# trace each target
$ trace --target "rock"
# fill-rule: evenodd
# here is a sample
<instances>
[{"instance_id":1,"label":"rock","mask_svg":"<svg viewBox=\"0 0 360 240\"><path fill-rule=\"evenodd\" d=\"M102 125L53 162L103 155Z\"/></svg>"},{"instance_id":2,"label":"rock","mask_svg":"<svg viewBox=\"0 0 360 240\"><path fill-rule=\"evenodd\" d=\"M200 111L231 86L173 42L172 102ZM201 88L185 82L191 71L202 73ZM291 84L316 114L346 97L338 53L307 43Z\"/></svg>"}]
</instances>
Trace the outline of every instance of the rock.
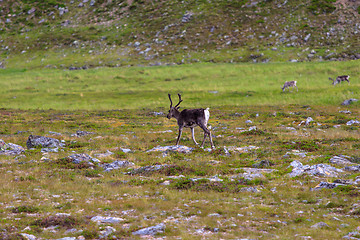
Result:
<instances>
[{"instance_id":1,"label":"rock","mask_svg":"<svg viewBox=\"0 0 360 240\"><path fill-rule=\"evenodd\" d=\"M311 175L319 176L324 177L334 177L338 176L339 173L343 173L344 171L331 166L326 164L318 164L311 166L307 165L303 166L301 162L297 161L294 161L289 165L293 167L292 173L288 173L290 177L294 177L303 175L305 173Z\"/></svg>"},{"instance_id":2,"label":"rock","mask_svg":"<svg viewBox=\"0 0 360 240\"><path fill-rule=\"evenodd\" d=\"M359 100L357 99L352 98L352 99L345 100L341 105L349 105L354 102L357 102Z\"/></svg>"},{"instance_id":3,"label":"rock","mask_svg":"<svg viewBox=\"0 0 360 240\"><path fill-rule=\"evenodd\" d=\"M323 222L319 222L311 226L311 228L328 228L329 226L329 225Z\"/></svg>"},{"instance_id":4,"label":"rock","mask_svg":"<svg viewBox=\"0 0 360 240\"><path fill-rule=\"evenodd\" d=\"M158 146L154 148L147 151L145 152L166 152L170 151L184 153L189 153L193 151L195 149L193 148L180 145L175 145L173 146Z\"/></svg>"},{"instance_id":5,"label":"rock","mask_svg":"<svg viewBox=\"0 0 360 240\"><path fill-rule=\"evenodd\" d=\"M324 188L331 189L336 188L338 186L343 185L345 184L336 183L320 182L318 185L311 189L312 190L319 190Z\"/></svg>"},{"instance_id":6,"label":"rock","mask_svg":"<svg viewBox=\"0 0 360 240\"><path fill-rule=\"evenodd\" d=\"M124 219L115 217L106 217L100 216L96 216L91 218L91 221L95 222L99 224L100 223L118 223L124 221Z\"/></svg>"},{"instance_id":7,"label":"rock","mask_svg":"<svg viewBox=\"0 0 360 240\"><path fill-rule=\"evenodd\" d=\"M309 122L315 121L310 117L309 117L305 120L307 121L301 121L301 123L297 126L300 126L304 124L306 126L307 126L311 123Z\"/></svg>"},{"instance_id":8,"label":"rock","mask_svg":"<svg viewBox=\"0 0 360 240\"><path fill-rule=\"evenodd\" d=\"M142 174L150 172L158 171L169 166L168 164L160 165L159 164L157 165L146 166L133 170L131 170L133 171L126 173L131 175L134 174Z\"/></svg>"},{"instance_id":9,"label":"rock","mask_svg":"<svg viewBox=\"0 0 360 240\"><path fill-rule=\"evenodd\" d=\"M182 22L185 23L189 22L194 14L194 13L187 11L186 11L184 15L182 17Z\"/></svg>"},{"instance_id":10,"label":"rock","mask_svg":"<svg viewBox=\"0 0 360 240\"><path fill-rule=\"evenodd\" d=\"M26 143L28 149L36 147L51 148L64 147L64 144L59 141L58 139L40 136L32 135L30 135Z\"/></svg>"},{"instance_id":11,"label":"rock","mask_svg":"<svg viewBox=\"0 0 360 240\"><path fill-rule=\"evenodd\" d=\"M116 232L116 229L110 226L106 226L104 230L102 232L101 230L99 235L100 239L107 239L108 236L114 232Z\"/></svg>"},{"instance_id":12,"label":"rock","mask_svg":"<svg viewBox=\"0 0 360 240\"><path fill-rule=\"evenodd\" d=\"M260 168L269 167L273 165L274 165L271 161L267 160L262 160L258 163L256 163L251 166L254 168Z\"/></svg>"},{"instance_id":13,"label":"rock","mask_svg":"<svg viewBox=\"0 0 360 240\"><path fill-rule=\"evenodd\" d=\"M245 188L241 188L240 191L243 192L252 192L253 193L260 192L260 190L259 190L255 187L243 187Z\"/></svg>"},{"instance_id":14,"label":"rock","mask_svg":"<svg viewBox=\"0 0 360 240\"><path fill-rule=\"evenodd\" d=\"M141 229L132 233L134 235L148 235L153 236L157 234L158 233L163 233L165 230L165 225L164 223L160 223L160 224L146 228Z\"/></svg>"},{"instance_id":15,"label":"rock","mask_svg":"<svg viewBox=\"0 0 360 240\"><path fill-rule=\"evenodd\" d=\"M126 168L132 166L136 165L135 164L131 162L127 161L113 161L115 162L102 164L100 166L105 170L103 171L107 172L121 168Z\"/></svg>"},{"instance_id":16,"label":"rock","mask_svg":"<svg viewBox=\"0 0 360 240\"><path fill-rule=\"evenodd\" d=\"M329 162L337 165L353 165L354 163L348 160L350 157L342 155L338 156L335 156L330 159Z\"/></svg>"},{"instance_id":17,"label":"rock","mask_svg":"<svg viewBox=\"0 0 360 240\"><path fill-rule=\"evenodd\" d=\"M74 154L67 157L67 158L71 159L73 163L78 164L82 162L86 162L91 164L96 163L100 163L100 160L99 160L95 158L93 158L89 155L85 153L82 153L78 154Z\"/></svg>"},{"instance_id":18,"label":"rock","mask_svg":"<svg viewBox=\"0 0 360 240\"><path fill-rule=\"evenodd\" d=\"M351 120L347 122L346 125L350 126L354 124L360 124L360 122L357 120Z\"/></svg>"},{"instance_id":19,"label":"rock","mask_svg":"<svg viewBox=\"0 0 360 240\"><path fill-rule=\"evenodd\" d=\"M114 153L108 150L104 153L98 153L93 155L97 157L99 158L102 158L110 156L114 154Z\"/></svg>"},{"instance_id":20,"label":"rock","mask_svg":"<svg viewBox=\"0 0 360 240\"><path fill-rule=\"evenodd\" d=\"M0 140L0 155L8 155L6 156L15 155L19 155L25 152L25 149L23 147L16 144L11 143L7 143L7 145L1 138Z\"/></svg>"},{"instance_id":21,"label":"rock","mask_svg":"<svg viewBox=\"0 0 360 240\"><path fill-rule=\"evenodd\" d=\"M76 237L66 237L57 239L55 240L76 240Z\"/></svg>"},{"instance_id":22,"label":"rock","mask_svg":"<svg viewBox=\"0 0 360 240\"><path fill-rule=\"evenodd\" d=\"M78 131L75 132L77 133L70 135L73 137L80 137L88 135L95 134L94 132L82 131L78 130Z\"/></svg>"},{"instance_id":23,"label":"rock","mask_svg":"<svg viewBox=\"0 0 360 240\"><path fill-rule=\"evenodd\" d=\"M309 41L309 40L311 36L310 32L304 39L305 42Z\"/></svg>"},{"instance_id":24,"label":"rock","mask_svg":"<svg viewBox=\"0 0 360 240\"><path fill-rule=\"evenodd\" d=\"M276 171L275 169L268 169L250 168L240 168L236 170L241 170L245 172L239 174L231 178L243 178L247 180L249 180L265 178L263 174L266 173L270 173Z\"/></svg>"},{"instance_id":25,"label":"rock","mask_svg":"<svg viewBox=\"0 0 360 240\"><path fill-rule=\"evenodd\" d=\"M360 170L360 165L355 165L357 166L347 166L343 168L345 171L355 172L359 172Z\"/></svg>"},{"instance_id":26,"label":"rock","mask_svg":"<svg viewBox=\"0 0 360 240\"><path fill-rule=\"evenodd\" d=\"M29 14L27 15L30 15L34 13L35 13L36 9L34 7L32 8L30 10L29 9L27 13Z\"/></svg>"},{"instance_id":27,"label":"rock","mask_svg":"<svg viewBox=\"0 0 360 240\"><path fill-rule=\"evenodd\" d=\"M38 239L34 236L29 234L23 233L21 233L19 234L27 240L35 240Z\"/></svg>"},{"instance_id":28,"label":"rock","mask_svg":"<svg viewBox=\"0 0 360 240\"><path fill-rule=\"evenodd\" d=\"M227 150L230 151L235 151L241 153L247 153L254 150L259 149L259 147L250 145L251 146L239 147L231 146L227 147Z\"/></svg>"},{"instance_id":29,"label":"rock","mask_svg":"<svg viewBox=\"0 0 360 240\"><path fill-rule=\"evenodd\" d=\"M350 232L342 238L346 239L359 239L358 237L360 234L360 232L356 231L352 232Z\"/></svg>"}]
</instances>

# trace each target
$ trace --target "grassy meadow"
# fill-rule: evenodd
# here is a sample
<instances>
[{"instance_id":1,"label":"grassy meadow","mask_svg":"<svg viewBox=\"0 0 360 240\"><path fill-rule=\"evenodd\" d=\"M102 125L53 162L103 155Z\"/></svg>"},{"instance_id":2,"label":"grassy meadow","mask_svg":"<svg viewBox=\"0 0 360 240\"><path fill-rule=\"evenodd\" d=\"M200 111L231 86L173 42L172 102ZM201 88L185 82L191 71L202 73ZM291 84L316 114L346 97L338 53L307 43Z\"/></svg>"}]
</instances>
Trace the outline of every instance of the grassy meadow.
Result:
<instances>
[{"instance_id":1,"label":"grassy meadow","mask_svg":"<svg viewBox=\"0 0 360 240\"><path fill-rule=\"evenodd\" d=\"M205 105L211 107L230 106L279 105L289 104L312 105L336 105L349 98L356 98L359 94L359 61L350 61L348 62L286 63L254 64L200 64L160 67L99 68L84 71L54 70L30 70L18 69L0 70L0 93L2 97L0 101L0 107L16 109L50 109L69 110L82 109L95 110L152 108L167 107L168 103L167 93L182 93L184 101L183 107L201 107ZM343 84L333 87L328 78L344 74L350 75L351 85ZM284 82L296 80L299 89L299 93L282 93L281 88Z\"/></svg>"},{"instance_id":2,"label":"grassy meadow","mask_svg":"<svg viewBox=\"0 0 360 240\"><path fill-rule=\"evenodd\" d=\"M328 162L333 156L346 155L357 166L360 161L359 124L347 125L349 120L360 120L359 101L347 106L339 105L346 99L359 97L359 61L343 62L242 64L200 64L160 67L103 68L76 71L62 70L32 70L12 69L0 70L0 139L26 148L26 142L30 134L51 137L62 140L65 146L54 152L44 152L41 148L27 149L23 154L14 156L0 155L0 239L27 239L28 234L39 239L57 239L68 237L74 239L137 239L142 237L132 234L137 230L163 223L165 227L164 231L144 238L179 239L340 239L353 231L352 237L359 237L359 185L347 184L331 189L312 190L321 182L354 181L360 178L360 172L344 172L335 177L304 175L293 177L288 175L292 170L290 163L298 159L303 165L327 164L340 169L344 167ZM177 135L176 121L165 118L169 105L168 92L173 94L175 103L179 91L183 97L182 108L211 107L210 123L216 149L212 150L195 148L189 153L147 151L155 147L174 145ZM85 153L97 158L104 164L120 160L132 162L133 166L105 172L100 165L75 164L65 160L74 153ZM268 161L268 166L258 167L272 170L252 179L246 178L245 173L262 161ZM332 86L328 78L349 73L351 83ZM297 80L299 91L281 93L284 81ZM120 219L117 223L97 223L91 220L95 215ZM189 130L185 130L181 140L183 146L194 147ZM163 164L163 169L139 173L138 168ZM79 130L93 133L79 137L73 135ZM198 127L195 132L198 142L203 136ZM314 120L307 126L301 123L309 117ZM114 229L104 237L108 225ZM253 147L242 151L230 149ZM251 126L256 126L256 130L248 131ZM313 226L318 223L323 223L321 227ZM109 151L113 154L100 156ZM126 154L122 149L131 149ZM206 140L205 148L210 146Z\"/></svg>"}]
</instances>

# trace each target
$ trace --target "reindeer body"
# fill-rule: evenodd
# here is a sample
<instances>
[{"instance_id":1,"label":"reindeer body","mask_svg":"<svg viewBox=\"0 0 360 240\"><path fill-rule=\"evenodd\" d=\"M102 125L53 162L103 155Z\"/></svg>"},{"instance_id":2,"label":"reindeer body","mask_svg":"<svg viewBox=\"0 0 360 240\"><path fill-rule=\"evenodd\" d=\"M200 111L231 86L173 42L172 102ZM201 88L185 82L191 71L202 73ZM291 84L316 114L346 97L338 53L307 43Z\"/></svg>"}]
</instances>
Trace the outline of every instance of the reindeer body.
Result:
<instances>
[{"instance_id":1,"label":"reindeer body","mask_svg":"<svg viewBox=\"0 0 360 240\"><path fill-rule=\"evenodd\" d=\"M297 81L286 81L283 86L282 88L283 92L287 89L285 88L288 88L290 92L290 87L293 87L293 90L295 86L296 87L298 92L298 89L296 85Z\"/></svg>"},{"instance_id":2,"label":"reindeer body","mask_svg":"<svg viewBox=\"0 0 360 240\"><path fill-rule=\"evenodd\" d=\"M339 83L341 84L342 81L347 81L349 85L350 83L349 78L351 77L348 75L341 75L343 76L338 76L335 80L329 77L329 80L333 81L332 85L335 85Z\"/></svg>"},{"instance_id":3,"label":"reindeer body","mask_svg":"<svg viewBox=\"0 0 360 240\"><path fill-rule=\"evenodd\" d=\"M209 136L211 147L214 148L214 146L210 130L206 127L210 116L209 109L205 109L201 108L197 109L184 109L180 113L178 105L182 102L180 93L178 94L179 98L179 103L174 107L172 107L172 101L169 93L169 98L171 103L169 112L167 116L168 119L174 118L177 119L177 122L179 129L178 137L175 145L179 144L183 128L190 128L192 135L192 139L197 146L198 144L195 139L194 132L194 127L198 126L203 129L204 133L204 138L200 147L203 147L206 137Z\"/></svg>"}]
</instances>

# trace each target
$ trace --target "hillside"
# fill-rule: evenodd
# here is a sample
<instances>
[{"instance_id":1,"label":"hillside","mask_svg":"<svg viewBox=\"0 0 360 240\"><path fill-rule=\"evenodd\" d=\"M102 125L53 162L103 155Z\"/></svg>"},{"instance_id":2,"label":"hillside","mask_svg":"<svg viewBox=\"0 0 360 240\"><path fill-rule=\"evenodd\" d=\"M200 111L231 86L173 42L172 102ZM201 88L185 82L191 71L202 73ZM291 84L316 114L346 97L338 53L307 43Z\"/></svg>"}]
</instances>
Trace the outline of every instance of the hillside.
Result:
<instances>
[{"instance_id":1,"label":"hillside","mask_svg":"<svg viewBox=\"0 0 360 240\"><path fill-rule=\"evenodd\" d=\"M115 0L49 0L39 1L35 0L13 1L1 0L0 5L0 67L5 68L86 68L102 66L161 65L200 62L257 62L347 60L360 59L360 2L355 0L309 0L305 1L269 0L216 1L204 0L177 1Z\"/></svg>"}]
</instances>

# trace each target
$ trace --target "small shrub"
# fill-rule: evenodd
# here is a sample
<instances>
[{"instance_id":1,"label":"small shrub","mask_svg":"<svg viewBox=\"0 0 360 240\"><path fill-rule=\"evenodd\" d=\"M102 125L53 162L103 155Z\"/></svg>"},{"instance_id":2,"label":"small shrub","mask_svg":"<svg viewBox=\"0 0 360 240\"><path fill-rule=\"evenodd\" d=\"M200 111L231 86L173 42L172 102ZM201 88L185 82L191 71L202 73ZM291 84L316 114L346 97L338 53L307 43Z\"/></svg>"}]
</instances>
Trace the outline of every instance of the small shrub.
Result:
<instances>
[{"instance_id":1,"label":"small shrub","mask_svg":"<svg viewBox=\"0 0 360 240\"><path fill-rule=\"evenodd\" d=\"M98 239L99 237L99 235L97 231L95 230L84 230L82 233L82 234L85 238L86 239Z\"/></svg>"},{"instance_id":2,"label":"small shrub","mask_svg":"<svg viewBox=\"0 0 360 240\"><path fill-rule=\"evenodd\" d=\"M39 208L31 206L23 205L25 206L21 206L13 208L12 211L14 213L23 213L21 212L30 213L34 213L39 211Z\"/></svg>"},{"instance_id":3,"label":"small shrub","mask_svg":"<svg viewBox=\"0 0 360 240\"><path fill-rule=\"evenodd\" d=\"M83 223L83 220L78 219L72 216L50 216L43 219L40 219L33 222L32 225L46 228L52 226L57 226L57 225L68 229L73 228Z\"/></svg>"}]
</instances>

